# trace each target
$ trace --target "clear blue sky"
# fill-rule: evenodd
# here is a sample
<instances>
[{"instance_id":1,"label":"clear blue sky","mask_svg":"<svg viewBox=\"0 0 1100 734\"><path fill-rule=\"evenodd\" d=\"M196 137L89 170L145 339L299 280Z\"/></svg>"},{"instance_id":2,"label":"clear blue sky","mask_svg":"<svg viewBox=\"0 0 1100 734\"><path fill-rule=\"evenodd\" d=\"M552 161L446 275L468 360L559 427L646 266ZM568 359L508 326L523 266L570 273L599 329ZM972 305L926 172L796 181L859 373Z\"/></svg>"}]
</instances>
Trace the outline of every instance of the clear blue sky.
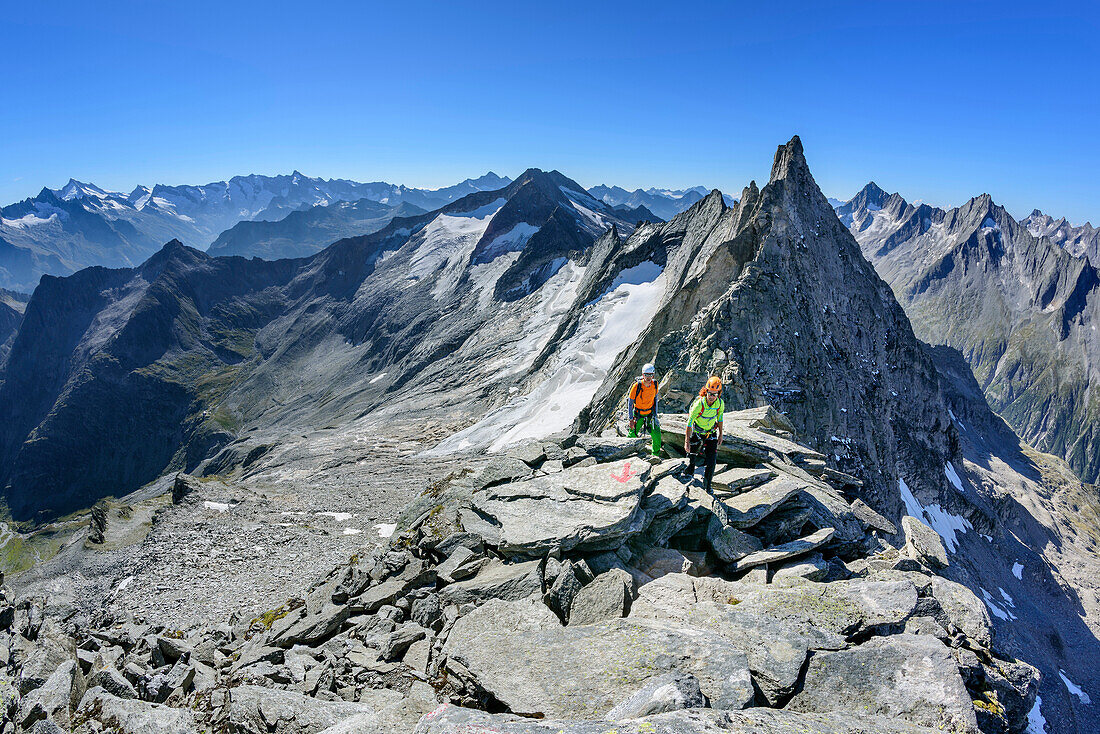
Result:
<instances>
[{"instance_id":1,"label":"clear blue sky","mask_svg":"<svg viewBox=\"0 0 1100 734\"><path fill-rule=\"evenodd\" d=\"M0 23L0 64L5 82L0 114L0 202L9 203L74 178L125 191L140 183L201 183L250 172L272 174L298 169L307 174L438 187L490 170L513 176L527 167L557 168L585 186L611 182L626 187L706 185L737 195L749 179L766 180L775 145L801 134L813 172L827 194L847 197L872 178L886 189L936 204L957 204L986 190L1019 217L1034 207L1100 225L1100 77L1097 53L1100 10L1051 2L811 2L774 9L772 3L463 3L57 2L8 6Z\"/></svg>"}]
</instances>

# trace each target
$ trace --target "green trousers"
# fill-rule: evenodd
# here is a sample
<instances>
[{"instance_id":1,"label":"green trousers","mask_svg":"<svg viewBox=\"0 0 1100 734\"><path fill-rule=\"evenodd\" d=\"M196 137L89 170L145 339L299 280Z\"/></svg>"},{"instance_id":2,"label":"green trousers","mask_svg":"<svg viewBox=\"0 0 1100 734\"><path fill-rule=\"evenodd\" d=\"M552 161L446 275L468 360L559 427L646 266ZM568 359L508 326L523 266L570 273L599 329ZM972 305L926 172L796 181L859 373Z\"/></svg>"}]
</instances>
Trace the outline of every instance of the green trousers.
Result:
<instances>
[{"instance_id":1,"label":"green trousers","mask_svg":"<svg viewBox=\"0 0 1100 734\"><path fill-rule=\"evenodd\" d=\"M655 415L651 414L649 415L636 415L636 419L635 426L629 432L630 437L638 437L640 431L645 431L650 433L652 441L652 454L659 457L661 448L661 434L658 421Z\"/></svg>"}]
</instances>

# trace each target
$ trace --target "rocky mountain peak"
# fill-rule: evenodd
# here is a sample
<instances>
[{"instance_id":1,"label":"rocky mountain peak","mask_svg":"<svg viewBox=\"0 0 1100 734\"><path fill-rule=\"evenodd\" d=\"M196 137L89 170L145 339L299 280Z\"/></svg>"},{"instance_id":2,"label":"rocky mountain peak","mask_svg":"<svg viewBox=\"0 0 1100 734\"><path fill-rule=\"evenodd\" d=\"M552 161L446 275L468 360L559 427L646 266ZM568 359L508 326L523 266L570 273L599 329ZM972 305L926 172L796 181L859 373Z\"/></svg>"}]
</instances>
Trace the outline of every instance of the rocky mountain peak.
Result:
<instances>
[{"instance_id":1,"label":"rocky mountain peak","mask_svg":"<svg viewBox=\"0 0 1100 734\"><path fill-rule=\"evenodd\" d=\"M47 187L43 187L37 196L32 200L40 202L60 205L62 201L55 192Z\"/></svg>"},{"instance_id":2,"label":"rocky mountain peak","mask_svg":"<svg viewBox=\"0 0 1100 734\"><path fill-rule=\"evenodd\" d=\"M155 253L140 267L145 271L158 271L170 262L191 264L202 260L209 259L208 255L196 249L188 247L177 239L172 239L163 246L160 250Z\"/></svg>"},{"instance_id":3,"label":"rocky mountain peak","mask_svg":"<svg viewBox=\"0 0 1100 734\"><path fill-rule=\"evenodd\" d=\"M795 176L809 175L809 169L805 158L802 144L799 135L794 135L789 142L779 147L775 155L770 178L773 182Z\"/></svg>"},{"instance_id":4,"label":"rocky mountain peak","mask_svg":"<svg viewBox=\"0 0 1100 734\"><path fill-rule=\"evenodd\" d=\"M862 198L863 202L869 202L881 205L890 194L881 188L876 182L872 180L861 189L853 199Z\"/></svg>"},{"instance_id":5,"label":"rocky mountain peak","mask_svg":"<svg viewBox=\"0 0 1100 734\"><path fill-rule=\"evenodd\" d=\"M931 363L889 290L862 255L850 233L839 222L806 165L800 142L794 139L778 149L773 179L757 194L750 184L737 208L721 210L701 202L666 225L635 234L623 246L628 253L642 250L644 241L661 242L668 254L665 277L682 288L667 295L652 323L621 357L591 404L587 426L598 426L616 412L627 385L644 362L656 362L669 405L682 410L709 373L723 377L727 405L744 408L767 403L779 406L811 444L830 451L838 468L865 479L865 499L886 515L896 515L900 506L896 488L899 473L925 497L944 493L943 463L951 454L951 428ZM844 448L849 446L874 446L866 452ZM916 443L895 439L901 435L920 439Z\"/></svg>"}]
</instances>

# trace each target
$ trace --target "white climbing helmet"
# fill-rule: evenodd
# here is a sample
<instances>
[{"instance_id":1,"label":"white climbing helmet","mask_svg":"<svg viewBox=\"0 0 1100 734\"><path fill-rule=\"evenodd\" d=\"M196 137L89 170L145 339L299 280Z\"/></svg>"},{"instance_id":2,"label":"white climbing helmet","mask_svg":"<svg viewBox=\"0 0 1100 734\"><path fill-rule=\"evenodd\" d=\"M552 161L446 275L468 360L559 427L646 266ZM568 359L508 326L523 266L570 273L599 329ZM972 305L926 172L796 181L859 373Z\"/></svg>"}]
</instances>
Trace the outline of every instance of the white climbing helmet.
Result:
<instances>
[{"instance_id":1,"label":"white climbing helmet","mask_svg":"<svg viewBox=\"0 0 1100 734\"><path fill-rule=\"evenodd\" d=\"M643 366L642 371L642 375L651 374L655 374L655 367L652 363L648 363Z\"/></svg>"}]
</instances>

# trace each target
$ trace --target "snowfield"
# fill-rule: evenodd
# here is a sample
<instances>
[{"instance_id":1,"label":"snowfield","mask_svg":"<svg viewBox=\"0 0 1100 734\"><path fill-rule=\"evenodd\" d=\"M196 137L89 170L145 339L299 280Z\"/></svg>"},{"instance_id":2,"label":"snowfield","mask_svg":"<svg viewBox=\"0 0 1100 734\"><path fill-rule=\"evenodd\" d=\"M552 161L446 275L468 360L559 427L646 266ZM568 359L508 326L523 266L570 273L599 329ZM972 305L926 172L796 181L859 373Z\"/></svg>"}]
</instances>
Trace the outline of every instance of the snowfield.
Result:
<instances>
[{"instance_id":1,"label":"snowfield","mask_svg":"<svg viewBox=\"0 0 1100 734\"><path fill-rule=\"evenodd\" d=\"M439 214L416 235L419 243L410 260L406 275L409 285L435 274L437 279L432 291L433 296L438 299L453 291L477 243L484 234L492 218L507 201L501 198L470 212L454 214Z\"/></svg>"},{"instance_id":2,"label":"snowfield","mask_svg":"<svg viewBox=\"0 0 1100 734\"><path fill-rule=\"evenodd\" d=\"M447 438L426 455L440 455L468 449L487 448L491 453L522 441L542 438L569 427L594 396L620 352L636 339L638 326L648 323L656 312L665 290L665 279L662 269L653 263L644 263L621 272L607 292L600 298L586 305L587 311L573 336L569 338L544 373L545 377L526 394L515 398L481 421Z\"/></svg>"}]
</instances>

